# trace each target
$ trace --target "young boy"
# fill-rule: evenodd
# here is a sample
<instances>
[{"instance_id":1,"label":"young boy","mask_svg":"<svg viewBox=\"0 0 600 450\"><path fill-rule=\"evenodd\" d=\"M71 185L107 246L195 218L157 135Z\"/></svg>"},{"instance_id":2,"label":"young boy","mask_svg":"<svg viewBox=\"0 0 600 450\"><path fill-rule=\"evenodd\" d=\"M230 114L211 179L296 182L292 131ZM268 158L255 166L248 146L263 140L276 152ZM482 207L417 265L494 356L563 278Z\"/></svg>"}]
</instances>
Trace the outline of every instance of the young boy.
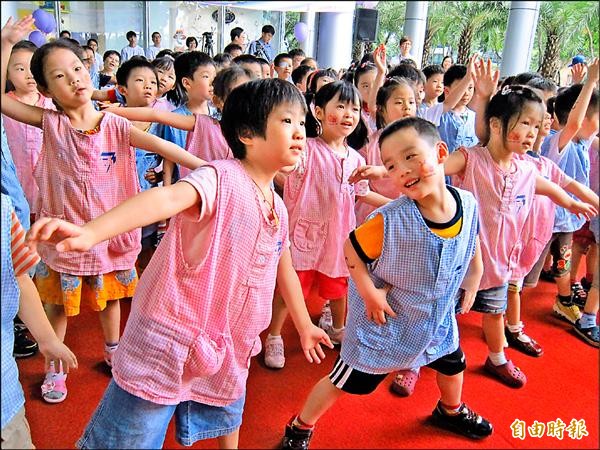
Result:
<instances>
[{"instance_id":1,"label":"young boy","mask_svg":"<svg viewBox=\"0 0 600 450\"><path fill-rule=\"evenodd\" d=\"M417 111L417 117L424 117L427 110L432 107L438 104L438 98L444 91L444 69L439 65L430 65L423 68L422 72L426 79L424 86L424 99Z\"/></svg>"},{"instance_id":2,"label":"young boy","mask_svg":"<svg viewBox=\"0 0 600 450\"><path fill-rule=\"evenodd\" d=\"M289 54L285 53L279 53L275 58L273 63L273 67L274 71L279 79L290 81L290 77L292 72L292 66L293 62L292 58Z\"/></svg>"},{"instance_id":3,"label":"young boy","mask_svg":"<svg viewBox=\"0 0 600 450\"><path fill-rule=\"evenodd\" d=\"M348 296L348 318L340 355L331 373L319 381L309 395L300 413L292 418L286 427L283 448L307 448L316 422L344 393L364 395L373 392L389 372L427 365L437 371L437 383L442 396L433 412L432 421L439 426L473 438L482 438L492 434L492 425L461 402L461 395L465 358L460 346L455 313L455 305L460 299L462 312L467 313L472 305L482 273L482 263L477 234L478 218L476 201L471 194L445 185L443 164L448 155L447 147L433 124L421 118L407 118L395 122L384 130L379 140L385 168L404 196L380 208L362 225L351 233L345 245L345 254L351 277Z\"/></svg>"},{"instance_id":4,"label":"young boy","mask_svg":"<svg viewBox=\"0 0 600 450\"><path fill-rule=\"evenodd\" d=\"M424 118L435 124L438 128L441 138L448 145L448 149L451 153L460 146L470 147L475 145L478 141L475 131L475 113L467 106L473 97L474 84L472 79L473 69L475 58L471 58L468 66L460 65L453 65L443 74L444 94L444 102L440 103L429 108L426 112Z\"/></svg>"},{"instance_id":5,"label":"young boy","mask_svg":"<svg viewBox=\"0 0 600 450\"><path fill-rule=\"evenodd\" d=\"M588 150L599 128L598 123L599 118L598 91L595 87L598 80L598 59L589 68L587 81L583 84L574 85L557 95L554 105L555 120L562 129L546 139L542 145L542 154L555 162L563 172L585 186L589 186L590 163ZM572 238L574 232L582 227L586 219L573 214L563 208L557 206L555 212L554 227L552 236L537 264L527 277L526 282L531 284L538 279L546 257L550 251L553 258L553 273L557 288L557 298L553 307L554 314L575 325L581 314L579 308L584 306L586 298L585 292L570 285L570 273Z\"/></svg>"},{"instance_id":6,"label":"young boy","mask_svg":"<svg viewBox=\"0 0 600 450\"><path fill-rule=\"evenodd\" d=\"M25 246L25 233L14 211L9 197L2 192L1 197L1 266L2 288L1 317L1 360L2 366L1 387L1 434L2 448L33 448L29 426L26 419L24 406L25 400L22 388L20 384L17 364L12 354L14 338L13 321L18 311L20 317L38 342L40 350L46 358L46 368L50 363L63 366L65 372L77 367L76 357L56 336L44 312L38 292L27 271L39 262L39 257Z\"/></svg>"}]
</instances>

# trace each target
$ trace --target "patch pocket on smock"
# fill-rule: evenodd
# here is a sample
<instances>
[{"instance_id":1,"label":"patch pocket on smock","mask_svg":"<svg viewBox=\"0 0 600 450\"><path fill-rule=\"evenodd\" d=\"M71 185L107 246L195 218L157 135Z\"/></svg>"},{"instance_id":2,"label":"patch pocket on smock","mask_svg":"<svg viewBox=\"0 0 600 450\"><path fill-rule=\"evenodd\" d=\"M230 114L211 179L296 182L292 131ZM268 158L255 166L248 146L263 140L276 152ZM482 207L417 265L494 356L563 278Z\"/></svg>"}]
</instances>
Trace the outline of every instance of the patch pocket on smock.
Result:
<instances>
[{"instance_id":1,"label":"patch pocket on smock","mask_svg":"<svg viewBox=\"0 0 600 450\"><path fill-rule=\"evenodd\" d=\"M201 331L190 348L184 370L194 377L207 377L215 374L221 369L226 351L226 343L222 336L214 340L209 335Z\"/></svg>"},{"instance_id":2,"label":"patch pocket on smock","mask_svg":"<svg viewBox=\"0 0 600 450\"><path fill-rule=\"evenodd\" d=\"M323 245L327 236L327 224L319 222L311 221L304 219L299 219L295 227L293 235L293 245L300 251L311 251L318 247Z\"/></svg>"}]
</instances>

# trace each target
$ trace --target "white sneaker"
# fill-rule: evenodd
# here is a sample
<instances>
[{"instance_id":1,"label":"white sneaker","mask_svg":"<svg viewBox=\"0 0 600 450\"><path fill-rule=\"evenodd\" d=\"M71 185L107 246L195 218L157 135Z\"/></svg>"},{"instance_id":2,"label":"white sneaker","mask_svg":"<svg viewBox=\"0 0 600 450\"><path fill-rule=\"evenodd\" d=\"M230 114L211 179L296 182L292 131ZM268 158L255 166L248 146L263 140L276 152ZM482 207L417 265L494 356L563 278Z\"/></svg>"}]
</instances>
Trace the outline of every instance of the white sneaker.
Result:
<instances>
[{"instance_id":1,"label":"white sneaker","mask_svg":"<svg viewBox=\"0 0 600 450\"><path fill-rule=\"evenodd\" d=\"M322 309L320 319L319 317L318 327L324 330L327 330L333 326L332 312L331 312L329 300L323 305Z\"/></svg>"},{"instance_id":2,"label":"white sneaker","mask_svg":"<svg viewBox=\"0 0 600 450\"><path fill-rule=\"evenodd\" d=\"M274 336L268 335L265 344L264 362L267 367L274 369L280 369L284 367L285 363L284 349L284 345L283 340L281 336Z\"/></svg>"}]
</instances>

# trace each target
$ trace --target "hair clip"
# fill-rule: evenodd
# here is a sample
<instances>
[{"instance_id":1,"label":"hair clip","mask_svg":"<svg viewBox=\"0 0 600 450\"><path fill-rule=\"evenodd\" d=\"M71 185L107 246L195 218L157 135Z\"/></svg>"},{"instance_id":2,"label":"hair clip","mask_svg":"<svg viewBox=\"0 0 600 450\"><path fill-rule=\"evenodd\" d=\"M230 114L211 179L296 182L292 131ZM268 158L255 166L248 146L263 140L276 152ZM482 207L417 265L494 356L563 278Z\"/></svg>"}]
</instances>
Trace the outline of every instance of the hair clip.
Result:
<instances>
[{"instance_id":1,"label":"hair clip","mask_svg":"<svg viewBox=\"0 0 600 450\"><path fill-rule=\"evenodd\" d=\"M501 93L501 95L506 95L511 92L512 92L512 89L510 85L506 85L502 88Z\"/></svg>"}]
</instances>

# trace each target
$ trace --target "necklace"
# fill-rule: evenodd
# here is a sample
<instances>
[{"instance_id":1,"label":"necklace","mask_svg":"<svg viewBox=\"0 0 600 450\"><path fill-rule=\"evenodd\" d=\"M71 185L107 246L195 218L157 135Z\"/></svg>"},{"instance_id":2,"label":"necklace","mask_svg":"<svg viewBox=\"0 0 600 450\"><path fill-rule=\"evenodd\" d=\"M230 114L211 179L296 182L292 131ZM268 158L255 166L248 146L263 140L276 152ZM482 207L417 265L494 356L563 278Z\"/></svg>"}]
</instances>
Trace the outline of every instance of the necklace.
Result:
<instances>
[{"instance_id":1,"label":"necklace","mask_svg":"<svg viewBox=\"0 0 600 450\"><path fill-rule=\"evenodd\" d=\"M252 181L258 190L260 192L264 202L267 206L269 210L270 216L270 218L273 222L276 228L277 227L279 226L279 218L275 210L274 205L274 195L272 195L273 199L272 203L268 200L264 193L264 192L256 182L250 175L249 177Z\"/></svg>"}]
</instances>

